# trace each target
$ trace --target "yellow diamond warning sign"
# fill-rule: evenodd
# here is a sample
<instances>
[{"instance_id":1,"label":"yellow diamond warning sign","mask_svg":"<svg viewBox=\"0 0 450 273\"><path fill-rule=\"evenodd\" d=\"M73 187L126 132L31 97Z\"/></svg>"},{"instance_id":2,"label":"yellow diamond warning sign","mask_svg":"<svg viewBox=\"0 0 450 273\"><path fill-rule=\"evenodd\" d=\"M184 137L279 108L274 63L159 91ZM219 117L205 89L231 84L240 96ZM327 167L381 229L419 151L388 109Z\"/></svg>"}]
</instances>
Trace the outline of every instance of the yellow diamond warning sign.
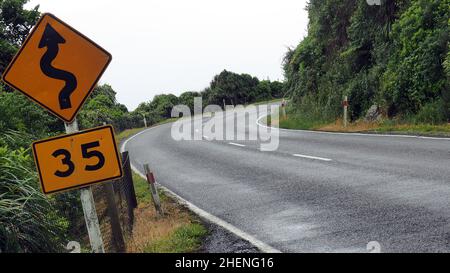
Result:
<instances>
[{"instance_id":1,"label":"yellow diamond warning sign","mask_svg":"<svg viewBox=\"0 0 450 273\"><path fill-rule=\"evenodd\" d=\"M3 74L3 81L12 87L20 91L39 104L66 122L72 121L106 69L112 58L108 52L74 29L51 14L44 14L35 27L11 63Z\"/></svg>"}]
</instances>

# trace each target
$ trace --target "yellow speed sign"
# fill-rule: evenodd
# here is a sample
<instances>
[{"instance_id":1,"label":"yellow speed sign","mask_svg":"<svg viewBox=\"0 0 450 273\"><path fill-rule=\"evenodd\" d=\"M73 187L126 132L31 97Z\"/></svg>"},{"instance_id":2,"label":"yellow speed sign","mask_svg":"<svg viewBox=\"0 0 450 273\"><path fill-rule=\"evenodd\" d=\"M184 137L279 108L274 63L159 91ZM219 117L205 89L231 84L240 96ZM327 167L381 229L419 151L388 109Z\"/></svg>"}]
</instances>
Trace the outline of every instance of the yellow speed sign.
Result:
<instances>
[{"instance_id":1,"label":"yellow speed sign","mask_svg":"<svg viewBox=\"0 0 450 273\"><path fill-rule=\"evenodd\" d=\"M118 178L122 177L122 167L115 140L113 126L105 126L80 132L73 134L65 135L35 142L32 146L36 164L40 179L42 190L45 194L49 194L82 187L96 183Z\"/></svg>"}]
</instances>

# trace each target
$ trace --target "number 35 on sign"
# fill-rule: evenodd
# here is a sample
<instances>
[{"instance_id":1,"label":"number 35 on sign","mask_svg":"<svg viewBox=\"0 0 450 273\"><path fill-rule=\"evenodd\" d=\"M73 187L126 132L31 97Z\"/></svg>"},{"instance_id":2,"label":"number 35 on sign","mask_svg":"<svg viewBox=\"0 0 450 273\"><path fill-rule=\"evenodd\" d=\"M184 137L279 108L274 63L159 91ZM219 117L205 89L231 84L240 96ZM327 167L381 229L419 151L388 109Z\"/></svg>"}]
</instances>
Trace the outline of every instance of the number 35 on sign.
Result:
<instances>
[{"instance_id":1,"label":"number 35 on sign","mask_svg":"<svg viewBox=\"0 0 450 273\"><path fill-rule=\"evenodd\" d=\"M118 153L117 147L112 126L105 126L71 134L61 136L39 141L33 143L33 152L40 179L42 190L45 194L50 194L77 188L122 177L122 168Z\"/></svg>"}]
</instances>

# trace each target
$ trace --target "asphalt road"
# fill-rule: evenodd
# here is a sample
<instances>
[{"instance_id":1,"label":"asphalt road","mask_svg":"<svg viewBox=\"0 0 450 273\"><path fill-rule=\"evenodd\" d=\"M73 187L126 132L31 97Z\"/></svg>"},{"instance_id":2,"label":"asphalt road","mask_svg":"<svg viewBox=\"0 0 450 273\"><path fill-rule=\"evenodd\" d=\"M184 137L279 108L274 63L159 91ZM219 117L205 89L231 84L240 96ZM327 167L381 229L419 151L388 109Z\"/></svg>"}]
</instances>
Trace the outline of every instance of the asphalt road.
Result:
<instances>
[{"instance_id":1,"label":"asphalt road","mask_svg":"<svg viewBox=\"0 0 450 273\"><path fill-rule=\"evenodd\" d=\"M142 164L149 163L155 174L158 182L202 209L220 218L269 245L284 252L367 252L367 243L377 241L381 247L381 252L450 252L450 139L436 139L367 135L333 134L299 131L280 131L280 142L278 150L270 152L261 152L258 141L214 141L205 133L201 141L174 141L171 136L171 124L166 124L146 131L130 140L125 147L130 153L133 165L142 171ZM248 127L240 135L256 129Z\"/></svg>"}]
</instances>

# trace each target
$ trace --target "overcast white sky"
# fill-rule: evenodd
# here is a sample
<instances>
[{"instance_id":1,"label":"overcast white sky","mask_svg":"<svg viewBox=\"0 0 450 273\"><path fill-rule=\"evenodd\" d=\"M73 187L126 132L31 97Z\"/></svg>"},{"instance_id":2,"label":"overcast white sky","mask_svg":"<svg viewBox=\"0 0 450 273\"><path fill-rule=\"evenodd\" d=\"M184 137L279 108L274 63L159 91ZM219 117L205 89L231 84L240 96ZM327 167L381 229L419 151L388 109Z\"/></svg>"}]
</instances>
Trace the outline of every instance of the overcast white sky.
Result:
<instances>
[{"instance_id":1,"label":"overcast white sky","mask_svg":"<svg viewBox=\"0 0 450 273\"><path fill-rule=\"evenodd\" d=\"M83 33L109 51L113 56L113 61L100 82L111 84L118 94L118 101L126 105L130 110L134 110L140 102L151 100L156 94L171 93L178 95L185 91L200 91L208 86L213 77L224 69L239 73L247 73L262 79L283 80L281 61L287 46L295 46L306 34L308 19L305 9L307 0L128 0L124 1L110 0L31 0L28 7L40 4L40 12L51 12Z\"/></svg>"}]
</instances>

